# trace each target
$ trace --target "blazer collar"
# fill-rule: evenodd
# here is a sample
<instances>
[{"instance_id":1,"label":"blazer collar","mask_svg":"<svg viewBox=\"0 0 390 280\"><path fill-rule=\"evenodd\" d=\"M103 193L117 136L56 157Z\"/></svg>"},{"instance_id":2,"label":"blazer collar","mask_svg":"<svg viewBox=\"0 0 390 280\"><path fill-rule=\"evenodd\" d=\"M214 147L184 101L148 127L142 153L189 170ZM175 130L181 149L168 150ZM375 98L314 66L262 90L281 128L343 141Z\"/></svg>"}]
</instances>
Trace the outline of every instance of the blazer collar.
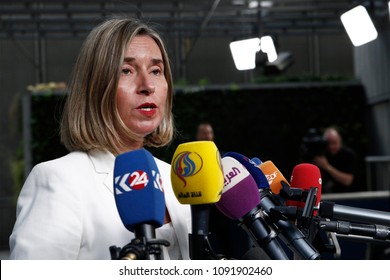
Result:
<instances>
[{"instance_id":1,"label":"blazer collar","mask_svg":"<svg viewBox=\"0 0 390 280\"><path fill-rule=\"evenodd\" d=\"M97 174L101 174L102 182L112 194L113 192L113 173L115 158L115 156L111 153L107 151L103 151L93 150L88 153L90 159L94 167L95 171Z\"/></svg>"},{"instance_id":2,"label":"blazer collar","mask_svg":"<svg viewBox=\"0 0 390 280\"><path fill-rule=\"evenodd\" d=\"M111 173L113 170L115 158L115 156L111 153L107 151L103 151L93 150L88 153L92 163L95 169L96 173Z\"/></svg>"}]
</instances>

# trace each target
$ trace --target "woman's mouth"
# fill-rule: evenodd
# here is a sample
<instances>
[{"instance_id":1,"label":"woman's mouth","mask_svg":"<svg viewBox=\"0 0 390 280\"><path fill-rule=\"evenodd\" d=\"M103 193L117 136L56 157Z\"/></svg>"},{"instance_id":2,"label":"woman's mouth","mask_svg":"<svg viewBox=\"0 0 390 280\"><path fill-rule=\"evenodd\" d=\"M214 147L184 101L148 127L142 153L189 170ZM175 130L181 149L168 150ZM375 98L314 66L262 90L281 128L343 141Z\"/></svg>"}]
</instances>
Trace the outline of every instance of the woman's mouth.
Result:
<instances>
[{"instance_id":1,"label":"woman's mouth","mask_svg":"<svg viewBox=\"0 0 390 280\"><path fill-rule=\"evenodd\" d=\"M136 108L144 115L149 117L155 114L157 108L156 104L152 103L145 103L141 105Z\"/></svg>"}]
</instances>

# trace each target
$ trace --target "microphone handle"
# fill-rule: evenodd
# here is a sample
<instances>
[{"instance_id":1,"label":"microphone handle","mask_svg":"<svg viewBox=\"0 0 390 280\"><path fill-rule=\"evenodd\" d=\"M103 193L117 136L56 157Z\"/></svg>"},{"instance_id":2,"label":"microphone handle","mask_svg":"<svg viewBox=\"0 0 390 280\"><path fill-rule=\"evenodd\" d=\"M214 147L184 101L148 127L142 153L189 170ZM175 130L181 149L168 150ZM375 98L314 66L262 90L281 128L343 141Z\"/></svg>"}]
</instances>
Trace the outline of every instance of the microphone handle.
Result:
<instances>
[{"instance_id":1,"label":"microphone handle","mask_svg":"<svg viewBox=\"0 0 390 280\"><path fill-rule=\"evenodd\" d=\"M192 225L192 233L198 235L208 235L209 233L209 220L211 208L212 204L199 204L195 205L191 205Z\"/></svg>"},{"instance_id":2,"label":"microphone handle","mask_svg":"<svg viewBox=\"0 0 390 280\"><path fill-rule=\"evenodd\" d=\"M332 202L325 201L321 201L319 207L319 216L325 218L336 219L369 223L379 224L383 225L390 226L390 213L381 211L353 207L341 205L338 205Z\"/></svg>"},{"instance_id":3,"label":"microphone handle","mask_svg":"<svg viewBox=\"0 0 390 280\"><path fill-rule=\"evenodd\" d=\"M211 204L198 204L196 205L191 205L192 231L189 235L190 258L193 260L205 260L210 259L211 255L211 250L208 238L209 232L209 221L211 206Z\"/></svg>"},{"instance_id":4,"label":"microphone handle","mask_svg":"<svg viewBox=\"0 0 390 280\"><path fill-rule=\"evenodd\" d=\"M275 227L280 233L281 237L292 250L299 255L305 259L310 260L320 259L320 254L306 239L305 235L289 220L281 220L279 219L275 221L271 220ZM270 210L276 206L269 196L270 195L268 189L261 189L260 192L261 199L260 204L261 208L268 214L272 211Z\"/></svg>"},{"instance_id":5,"label":"microphone handle","mask_svg":"<svg viewBox=\"0 0 390 280\"><path fill-rule=\"evenodd\" d=\"M157 238L156 237L155 228L156 227L150 224L139 224L141 225L137 225L134 229L134 233L136 238L141 238L145 237L148 240Z\"/></svg>"},{"instance_id":6,"label":"microphone handle","mask_svg":"<svg viewBox=\"0 0 390 280\"><path fill-rule=\"evenodd\" d=\"M281 230L281 239L284 240L289 247L293 251L304 259L309 260L315 260L320 258L319 252L315 249L313 245L309 243L304 234L289 220L284 221L280 220L275 223L277 227Z\"/></svg>"},{"instance_id":7,"label":"microphone handle","mask_svg":"<svg viewBox=\"0 0 390 280\"><path fill-rule=\"evenodd\" d=\"M160 245L156 244L148 245L148 241L155 240L156 238L155 226L151 224L140 224L136 226L135 225L134 231L135 237L136 239L140 239L144 243L146 250L146 259L149 260L161 260L162 256L161 252L162 250ZM154 247L153 248L153 249L149 247L150 246ZM152 250L149 252L148 248Z\"/></svg>"},{"instance_id":8,"label":"microphone handle","mask_svg":"<svg viewBox=\"0 0 390 280\"><path fill-rule=\"evenodd\" d=\"M359 235L371 237L382 240L390 240L390 230L388 227L380 225L374 225L360 224L352 223L344 221L319 221L319 228L323 230L347 235Z\"/></svg>"},{"instance_id":9,"label":"microphone handle","mask_svg":"<svg viewBox=\"0 0 390 280\"><path fill-rule=\"evenodd\" d=\"M256 244L258 246L262 248L269 257L273 260L289 260L287 255L276 238L276 234L274 234L259 213L260 209L255 209L240 219L241 226L248 234Z\"/></svg>"}]
</instances>

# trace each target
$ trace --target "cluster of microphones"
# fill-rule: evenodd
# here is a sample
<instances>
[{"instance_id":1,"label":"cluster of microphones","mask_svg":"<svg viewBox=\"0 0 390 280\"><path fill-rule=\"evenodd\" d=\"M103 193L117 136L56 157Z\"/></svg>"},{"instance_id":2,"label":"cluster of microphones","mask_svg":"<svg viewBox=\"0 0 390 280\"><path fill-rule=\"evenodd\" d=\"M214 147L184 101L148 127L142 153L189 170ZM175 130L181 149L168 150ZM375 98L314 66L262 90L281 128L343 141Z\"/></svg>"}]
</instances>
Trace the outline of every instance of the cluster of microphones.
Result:
<instances>
[{"instance_id":1,"label":"cluster of microphones","mask_svg":"<svg viewBox=\"0 0 390 280\"><path fill-rule=\"evenodd\" d=\"M298 259L305 260L318 260L325 253L339 254L340 248L337 241L337 234L359 236L375 240L390 240L390 213L341 205L326 201L321 201L321 176L319 168L313 164L305 163L298 164L293 169L289 183L271 160L263 162L257 158L249 158L239 153L229 152L221 156L214 142L210 141L195 141L181 144L177 148L171 161L171 183L177 200L182 204L190 204L191 211L192 227L189 236L189 258L194 260L232 259L215 251L209 241L210 208L214 205L224 215L232 220L236 220L249 236L255 248L260 248L267 259L278 260ZM163 259L162 247L170 245L168 241L156 238L155 230L164 224L165 202L160 173L152 155L145 148L117 155L114 168L114 193L119 214L125 227L135 235L134 239L122 248L114 246L109 247L112 259L137 259L158 260Z\"/></svg>"}]
</instances>

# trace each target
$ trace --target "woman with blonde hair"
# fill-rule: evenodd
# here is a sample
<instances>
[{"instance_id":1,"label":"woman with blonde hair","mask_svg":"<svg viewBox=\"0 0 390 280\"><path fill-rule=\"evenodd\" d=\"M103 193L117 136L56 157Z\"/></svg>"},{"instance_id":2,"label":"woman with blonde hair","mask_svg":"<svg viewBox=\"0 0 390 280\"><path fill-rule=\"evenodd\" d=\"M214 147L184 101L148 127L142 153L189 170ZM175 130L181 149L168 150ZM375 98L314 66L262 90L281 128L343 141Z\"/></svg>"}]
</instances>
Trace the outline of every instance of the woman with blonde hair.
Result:
<instances>
[{"instance_id":1,"label":"woman with blonde hair","mask_svg":"<svg viewBox=\"0 0 390 280\"><path fill-rule=\"evenodd\" d=\"M110 259L109 247L113 245L124 246L135 236L122 225L116 206L113 191L113 172L115 156L122 153L145 147L161 147L170 143L174 134L174 125L172 113L173 85L168 55L160 35L150 26L139 20L128 18L110 18L94 28L86 39L81 49L69 84L68 95L61 122L61 140L70 153L63 157L36 165L29 175L18 198L16 223L10 237L11 259ZM164 259L188 259L188 233L190 229L190 210L188 206L179 204L173 193L170 181L170 165L156 158L157 165L162 177L166 206L164 225L156 230L157 237L170 241L170 246L164 250Z\"/></svg>"}]
</instances>

